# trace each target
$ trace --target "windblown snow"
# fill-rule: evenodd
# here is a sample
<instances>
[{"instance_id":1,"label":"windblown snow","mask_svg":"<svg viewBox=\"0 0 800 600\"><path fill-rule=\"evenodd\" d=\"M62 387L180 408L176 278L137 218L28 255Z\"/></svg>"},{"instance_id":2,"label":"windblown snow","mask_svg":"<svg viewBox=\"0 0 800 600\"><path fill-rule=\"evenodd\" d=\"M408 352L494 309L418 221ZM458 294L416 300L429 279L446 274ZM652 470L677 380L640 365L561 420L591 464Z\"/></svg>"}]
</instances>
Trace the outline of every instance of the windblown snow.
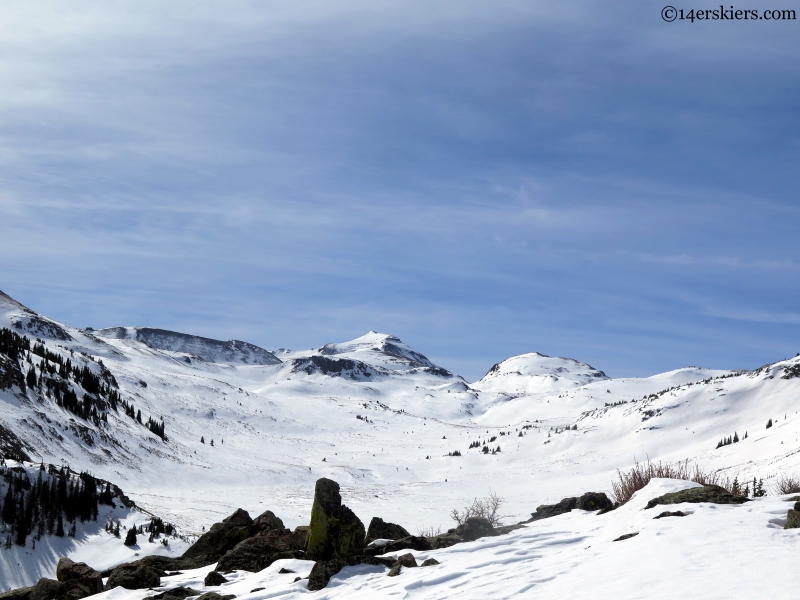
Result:
<instances>
[{"instance_id":1,"label":"windblown snow","mask_svg":"<svg viewBox=\"0 0 800 600\"><path fill-rule=\"evenodd\" d=\"M118 484L142 510L161 516L190 538L240 507L255 515L270 508L290 527L307 524L316 480L325 476L340 483L345 501L366 524L374 515L405 526L412 534L425 527L451 528L450 511L492 491L505 498L509 523L524 519L539 506L588 491L608 491L618 469L630 468L634 460L693 461L741 480L763 477L769 486L778 473L800 472L799 417L800 358L783 359L753 371L723 371L689 367L645 378L609 379L603 372L576 360L528 353L499 362L480 380L471 384L432 361L394 336L373 332L346 343L328 343L314 349L269 351L237 340L226 342L145 327L82 330L44 318L0 292L0 326L41 342L46 349L100 376L107 370L113 376L122 399L165 427L165 440L122 411L107 410L107 422L93 423L59 406L46 388L21 390L0 370L0 447L21 449L33 463L64 464ZM348 567L318 597L501 598L535 594L542 597L727 597L733 593L760 596L759 578L770 582L769 596L791 597L790 558L796 560L800 536L778 526L787 504L773 495L741 506L696 506L690 518L654 520L633 502L602 517L573 513L531 524L510 534L416 555L435 557L443 564L387 579L378 567ZM100 529L57 546L1 550L0 588L32 584L64 553L95 566L102 555L118 562L129 560L130 551ZM249 600L310 593L277 572L284 565L276 563L259 574L240 573L221 590ZM663 480L639 492L649 497L688 483ZM208 569L170 578L167 582L195 587ZM144 595L116 588L103 597L138 600ZM145 522L150 516L133 511L118 515L125 522ZM40 375L42 359L35 355L22 366ZM610 540L633 530L640 535L619 543ZM717 448L722 437L748 438ZM759 556L759 572L748 571L752 556ZM300 560L292 569L304 574L311 566Z\"/></svg>"}]
</instances>

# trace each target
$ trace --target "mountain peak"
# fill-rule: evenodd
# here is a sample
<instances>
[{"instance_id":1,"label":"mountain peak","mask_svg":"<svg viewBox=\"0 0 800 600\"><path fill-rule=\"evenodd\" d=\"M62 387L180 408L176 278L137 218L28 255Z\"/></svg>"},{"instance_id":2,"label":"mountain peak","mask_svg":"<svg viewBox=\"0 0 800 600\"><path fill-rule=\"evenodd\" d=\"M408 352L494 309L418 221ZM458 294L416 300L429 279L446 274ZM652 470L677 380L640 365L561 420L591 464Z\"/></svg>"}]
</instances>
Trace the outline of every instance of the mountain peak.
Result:
<instances>
[{"instance_id":1,"label":"mountain peak","mask_svg":"<svg viewBox=\"0 0 800 600\"><path fill-rule=\"evenodd\" d=\"M483 390L499 389L526 392L552 391L570 388L601 380L609 379L603 372L572 358L552 357L536 352L531 352L511 357L494 365L481 380L473 385Z\"/></svg>"}]
</instances>

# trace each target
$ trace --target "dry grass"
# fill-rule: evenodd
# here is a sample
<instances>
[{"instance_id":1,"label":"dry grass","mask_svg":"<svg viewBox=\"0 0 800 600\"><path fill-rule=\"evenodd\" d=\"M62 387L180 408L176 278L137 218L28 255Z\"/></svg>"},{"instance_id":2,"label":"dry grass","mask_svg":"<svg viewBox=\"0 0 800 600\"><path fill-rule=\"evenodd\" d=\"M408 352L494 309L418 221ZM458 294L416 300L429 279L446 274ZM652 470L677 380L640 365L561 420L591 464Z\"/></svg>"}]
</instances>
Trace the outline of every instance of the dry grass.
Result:
<instances>
[{"instance_id":1,"label":"dry grass","mask_svg":"<svg viewBox=\"0 0 800 600\"><path fill-rule=\"evenodd\" d=\"M430 538L438 536L443 533L441 526L437 527L431 526L424 526L418 529L418 536L423 537Z\"/></svg>"},{"instance_id":2,"label":"dry grass","mask_svg":"<svg viewBox=\"0 0 800 600\"><path fill-rule=\"evenodd\" d=\"M791 475L781 474L775 485L775 493L779 495L800 493L800 478L793 474Z\"/></svg>"},{"instance_id":3,"label":"dry grass","mask_svg":"<svg viewBox=\"0 0 800 600\"><path fill-rule=\"evenodd\" d=\"M475 498L471 505L467 506L461 511L453 509L450 514L451 518L459 525L463 524L468 518L479 517L486 518L495 527L499 527L503 525L502 520L509 516L500 514L500 510L505 501L490 490L489 496L482 498Z\"/></svg>"},{"instance_id":4,"label":"dry grass","mask_svg":"<svg viewBox=\"0 0 800 600\"><path fill-rule=\"evenodd\" d=\"M615 501L622 504L628 501L635 492L645 487L652 478L662 478L686 480L706 485L719 485L735 495L743 495L743 489L736 478L732 480L726 477L722 477L718 472L706 472L698 464L689 465L688 459L682 462L674 463L653 463L648 459L646 463L635 462L635 466L628 471L624 472L617 470L619 481L612 481L612 495Z\"/></svg>"}]
</instances>

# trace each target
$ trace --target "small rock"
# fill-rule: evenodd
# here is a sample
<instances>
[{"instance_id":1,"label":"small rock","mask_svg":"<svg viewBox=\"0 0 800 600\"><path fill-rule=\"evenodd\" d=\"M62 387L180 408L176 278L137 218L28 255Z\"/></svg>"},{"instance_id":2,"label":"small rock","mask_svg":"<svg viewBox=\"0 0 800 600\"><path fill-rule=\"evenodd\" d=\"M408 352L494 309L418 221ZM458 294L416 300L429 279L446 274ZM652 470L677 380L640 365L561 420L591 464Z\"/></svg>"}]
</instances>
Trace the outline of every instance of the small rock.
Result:
<instances>
[{"instance_id":1,"label":"small rock","mask_svg":"<svg viewBox=\"0 0 800 600\"><path fill-rule=\"evenodd\" d=\"M628 539L633 537L639 534L639 532L635 532L633 533L625 534L613 540L614 541L620 541Z\"/></svg>"},{"instance_id":2,"label":"small rock","mask_svg":"<svg viewBox=\"0 0 800 600\"><path fill-rule=\"evenodd\" d=\"M293 583L295 583L301 580L302 578L298 576L294 579Z\"/></svg>"},{"instance_id":3,"label":"small rock","mask_svg":"<svg viewBox=\"0 0 800 600\"><path fill-rule=\"evenodd\" d=\"M225 595L221 595L215 592L207 592L198 597L197 596L197 600L232 600L237 597L232 594Z\"/></svg>"},{"instance_id":4,"label":"small rock","mask_svg":"<svg viewBox=\"0 0 800 600\"><path fill-rule=\"evenodd\" d=\"M207 574L204 580L204 586L218 586L228 581L223 575L216 571L212 571Z\"/></svg>"},{"instance_id":5,"label":"small rock","mask_svg":"<svg viewBox=\"0 0 800 600\"><path fill-rule=\"evenodd\" d=\"M284 574L295 573L295 571L289 569L283 568L282 567L279 571L279 574Z\"/></svg>"},{"instance_id":6,"label":"small rock","mask_svg":"<svg viewBox=\"0 0 800 600\"><path fill-rule=\"evenodd\" d=\"M386 576L393 577L398 576L401 572L402 568L402 564L395 564L389 571Z\"/></svg>"},{"instance_id":7,"label":"small rock","mask_svg":"<svg viewBox=\"0 0 800 600\"><path fill-rule=\"evenodd\" d=\"M421 565L421 567L425 567L432 566L440 564L436 559L432 558L427 558Z\"/></svg>"},{"instance_id":8,"label":"small rock","mask_svg":"<svg viewBox=\"0 0 800 600\"><path fill-rule=\"evenodd\" d=\"M666 511L659 514L658 516L654 517L654 519L659 519L665 517L683 517L689 514L681 511Z\"/></svg>"},{"instance_id":9,"label":"small rock","mask_svg":"<svg viewBox=\"0 0 800 600\"><path fill-rule=\"evenodd\" d=\"M414 557L412 553L406 553L406 554L399 556L394 566L399 565L409 568L414 568L418 566Z\"/></svg>"},{"instance_id":10,"label":"small rock","mask_svg":"<svg viewBox=\"0 0 800 600\"><path fill-rule=\"evenodd\" d=\"M250 593L252 593L266 589L263 587L258 587L251 590Z\"/></svg>"}]
</instances>

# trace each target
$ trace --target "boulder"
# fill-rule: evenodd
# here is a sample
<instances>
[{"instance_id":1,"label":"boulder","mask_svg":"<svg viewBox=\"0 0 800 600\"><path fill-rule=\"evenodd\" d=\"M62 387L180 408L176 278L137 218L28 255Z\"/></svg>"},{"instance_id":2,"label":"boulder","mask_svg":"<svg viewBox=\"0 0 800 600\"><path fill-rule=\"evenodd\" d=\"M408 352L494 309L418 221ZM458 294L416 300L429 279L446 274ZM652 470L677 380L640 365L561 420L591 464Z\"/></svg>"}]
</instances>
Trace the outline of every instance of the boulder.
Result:
<instances>
[{"instance_id":1,"label":"boulder","mask_svg":"<svg viewBox=\"0 0 800 600\"><path fill-rule=\"evenodd\" d=\"M483 537L494 536L498 535L491 523L488 519L481 517L472 517L467 519L464 523L456 528L455 533L459 536L466 542L473 541Z\"/></svg>"},{"instance_id":2,"label":"boulder","mask_svg":"<svg viewBox=\"0 0 800 600\"><path fill-rule=\"evenodd\" d=\"M0 600L30 600L31 594L35 586L30 586L21 588L13 589L3 593L0 593Z\"/></svg>"},{"instance_id":3,"label":"boulder","mask_svg":"<svg viewBox=\"0 0 800 600\"><path fill-rule=\"evenodd\" d=\"M217 571L210 571L206 576L204 580L204 586L218 586L228 581L222 574Z\"/></svg>"},{"instance_id":4,"label":"boulder","mask_svg":"<svg viewBox=\"0 0 800 600\"><path fill-rule=\"evenodd\" d=\"M279 534L276 530L272 530L266 535L259 535L242 541L220 558L215 569L223 573L227 573L237 570L257 572L269 566L277 560L288 558L305 558L302 550L306 537L300 533L289 533Z\"/></svg>"},{"instance_id":5,"label":"boulder","mask_svg":"<svg viewBox=\"0 0 800 600\"><path fill-rule=\"evenodd\" d=\"M42 577L35 585L31 591L30 600L52 600L62 595L63 593L63 584L59 581Z\"/></svg>"},{"instance_id":6,"label":"boulder","mask_svg":"<svg viewBox=\"0 0 800 600\"><path fill-rule=\"evenodd\" d=\"M117 587L122 587L128 589L145 589L160 586L160 580L159 572L152 568L140 563L127 563L119 566L113 570L107 581L106 589L111 589Z\"/></svg>"},{"instance_id":7,"label":"boulder","mask_svg":"<svg viewBox=\"0 0 800 600\"><path fill-rule=\"evenodd\" d=\"M441 549L449 547L464 541L463 538L456 534L454 528L446 533L433 537L428 540L432 549Z\"/></svg>"},{"instance_id":8,"label":"boulder","mask_svg":"<svg viewBox=\"0 0 800 600\"><path fill-rule=\"evenodd\" d=\"M347 566L353 566L361 564L379 565L390 567L394 564L395 560L391 559L362 555L358 556L352 556L345 558L335 558L330 560L320 561L316 562L308 578L308 591L315 591L320 590L326 587L331 577L335 575L343 568Z\"/></svg>"},{"instance_id":9,"label":"boulder","mask_svg":"<svg viewBox=\"0 0 800 600\"><path fill-rule=\"evenodd\" d=\"M253 520L250 516L248 512L243 509L239 508L221 522L225 523L229 523L233 525L242 526L248 526L253 524Z\"/></svg>"},{"instance_id":10,"label":"boulder","mask_svg":"<svg viewBox=\"0 0 800 600\"><path fill-rule=\"evenodd\" d=\"M267 510L253 520L252 524L257 533L274 531L283 533L286 529L282 520L275 515L272 511Z\"/></svg>"},{"instance_id":11,"label":"boulder","mask_svg":"<svg viewBox=\"0 0 800 600\"><path fill-rule=\"evenodd\" d=\"M787 520L784 526L784 529L800 528L800 508L798 508L799 502L795 505L795 509L789 509L787 516Z\"/></svg>"},{"instance_id":12,"label":"boulder","mask_svg":"<svg viewBox=\"0 0 800 600\"><path fill-rule=\"evenodd\" d=\"M586 511L608 511L614 508L613 502L609 499L605 493L591 492L587 492L578 498L577 505L578 509Z\"/></svg>"},{"instance_id":13,"label":"boulder","mask_svg":"<svg viewBox=\"0 0 800 600\"><path fill-rule=\"evenodd\" d=\"M322 478L316 481L314 501L312 506L311 519L306 540L305 551L308 558L320 561L362 555L364 548L365 531L363 524L349 508L341 504L339 484L327 478Z\"/></svg>"},{"instance_id":14,"label":"boulder","mask_svg":"<svg viewBox=\"0 0 800 600\"><path fill-rule=\"evenodd\" d=\"M570 497L562 499L559 503L552 505L543 505L539 506L531 518L524 523L528 523L570 512L575 509L606 512L615 508L613 503L604 492L588 492L579 497Z\"/></svg>"},{"instance_id":15,"label":"boulder","mask_svg":"<svg viewBox=\"0 0 800 600\"><path fill-rule=\"evenodd\" d=\"M373 517L369 525L366 535L366 543L368 544L377 539L399 540L411 536L409 532L399 525L383 521L380 517Z\"/></svg>"},{"instance_id":16,"label":"boulder","mask_svg":"<svg viewBox=\"0 0 800 600\"><path fill-rule=\"evenodd\" d=\"M238 509L220 523L216 523L204 534L182 555L181 559L189 559L206 564L212 564L242 541L254 535L255 531L252 520L247 512L242 509Z\"/></svg>"},{"instance_id":17,"label":"boulder","mask_svg":"<svg viewBox=\"0 0 800 600\"><path fill-rule=\"evenodd\" d=\"M649 501L645 508L649 509L659 505L667 505L683 503L698 503L705 502L717 504L742 504L750 500L741 496L735 496L720 486L714 485L705 485L705 486L687 489L677 492L669 493L653 499Z\"/></svg>"},{"instance_id":18,"label":"boulder","mask_svg":"<svg viewBox=\"0 0 800 600\"><path fill-rule=\"evenodd\" d=\"M421 567L435 566L436 565L441 564L436 559L432 558L427 558L421 565Z\"/></svg>"},{"instance_id":19,"label":"boulder","mask_svg":"<svg viewBox=\"0 0 800 600\"><path fill-rule=\"evenodd\" d=\"M61 558L57 564L56 573L57 580L62 583L69 582L77 582L78 586L91 592L86 595L93 595L103 591L102 574L83 562L77 563L68 558ZM70 586L74 589L77 586Z\"/></svg>"},{"instance_id":20,"label":"boulder","mask_svg":"<svg viewBox=\"0 0 800 600\"><path fill-rule=\"evenodd\" d=\"M407 553L400 556L395 563L395 565L400 565L407 568L414 568L418 566L415 558L412 553Z\"/></svg>"}]
</instances>

